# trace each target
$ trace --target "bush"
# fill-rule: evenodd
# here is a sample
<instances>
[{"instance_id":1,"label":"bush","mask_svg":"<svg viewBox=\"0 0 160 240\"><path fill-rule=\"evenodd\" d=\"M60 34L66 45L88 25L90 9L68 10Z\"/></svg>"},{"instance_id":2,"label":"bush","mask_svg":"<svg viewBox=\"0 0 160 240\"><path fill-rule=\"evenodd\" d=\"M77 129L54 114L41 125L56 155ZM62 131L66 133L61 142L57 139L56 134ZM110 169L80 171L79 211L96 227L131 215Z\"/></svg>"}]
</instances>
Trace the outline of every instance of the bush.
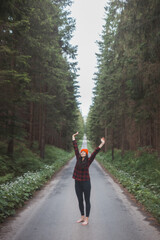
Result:
<instances>
[{"instance_id":1,"label":"bush","mask_svg":"<svg viewBox=\"0 0 160 240\"><path fill-rule=\"evenodd\" d=\"M11 181L14 177L14 173L8 173L10 174L6 174L5 176L0 177L0 184L2 184L6 182Z\"/></svg>"},{"instance_id":2,"label":"bush","mask_svg":"<svg viewBox=\"0 0 160 240\"><path fill-rule=\"evenodd\" d=\"M19 176L28 171L35 171L38 169L42 168L44 165L43 161L42 161L38 155L39 154L34 153L29 149L28 149L24 143L16 143L13 158L11 158L4 154L4 144L3 144L0 142L1 151L0 160L0 176L4 177L4 180L6 175L6 181L7 179L7 175L10 176L7 174L11 174L14 176Z\"/></svg>"},{"instance_id":3,"label":"bush","mask_svg":"<svg viewBox=\"0 0 160 240\"><path fill-rule=\"evenodd\" d=\"M9 157L5 155L1 155L0 158L0 176L3 176L10 172L12 168L11 167L11 161Z\"/></svg>"},{"instance_id":4,"label":"bush","mask_svg":"<svg viewBox=\"0 0 160 240\"><path fill-rule=\"evenodd\" d=\"M62 158L66 155L66 151L65 151L62 149L55 147L56 146L47 145L45 149L45 157L44 162L48 164L52 164L56 161L61 159Z\"/></svg>"},{"instance_id":5,"label":"bush","mask_svg":"<svg viewBox=\"0 0 160 240\"><path fill-rule=\"evenodd\" d=\"M18 176L24 173L25 172L31 171L35 171L43 167L44 165L44 164L41 158L35 153L34 153L29 149L24 145L26 144L19 144L18 146L17 144L16 150L15 148L13 167L16 174Z\"/></svg>"}]
</instances>

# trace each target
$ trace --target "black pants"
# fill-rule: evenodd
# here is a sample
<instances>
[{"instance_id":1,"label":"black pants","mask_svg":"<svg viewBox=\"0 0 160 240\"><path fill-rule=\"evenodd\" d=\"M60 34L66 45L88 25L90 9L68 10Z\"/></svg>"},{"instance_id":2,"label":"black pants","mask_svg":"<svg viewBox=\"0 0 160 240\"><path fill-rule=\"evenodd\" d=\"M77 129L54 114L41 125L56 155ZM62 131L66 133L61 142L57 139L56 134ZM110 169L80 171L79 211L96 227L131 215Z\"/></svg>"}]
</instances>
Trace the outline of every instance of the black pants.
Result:
<instances>
[{"instance_id":1,"label":"black pants","mask_svg":"<svg viewBox=\"0 0 160 240\"><path fill-rule=\"evenodd\" d=\"M83 193L84 193L85 202L86 206L86 217L89 217L91 205L90 202L90 197L91 185L90 180L86 181L79 181L75 180L75 189L79 204L79 208L82 216L83 214L84 216L84 210Z\"/></svg>"}]
</instances>

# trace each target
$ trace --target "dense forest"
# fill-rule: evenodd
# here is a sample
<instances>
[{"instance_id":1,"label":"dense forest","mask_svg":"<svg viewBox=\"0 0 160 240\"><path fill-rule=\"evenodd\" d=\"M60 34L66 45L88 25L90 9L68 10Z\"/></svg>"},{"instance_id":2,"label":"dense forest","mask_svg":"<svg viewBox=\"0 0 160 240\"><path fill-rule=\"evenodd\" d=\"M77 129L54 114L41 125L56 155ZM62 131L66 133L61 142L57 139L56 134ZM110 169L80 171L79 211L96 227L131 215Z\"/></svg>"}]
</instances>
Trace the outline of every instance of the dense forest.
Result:
<instances>
[{"instance_id":1,"label":"dense forest","mask_svg":"<svg viewBox=\"0 0 160 240\"><path fill-rule=\"evenodd\" d=\"M42 159L45 155L45 147L47 143L67 150L71 149L71 134L77 129L79 125L83 126L83 120L78 107L78 87L76 79L77 75L77 68L76 55L77 47L70 44L73 32L75 28L75 20L70 17L70 12L69 8L71 4L71 0L1 0L0 7L0 52L1 56L0 61L0 132L1 152L10 158L14 158L14 151L16 144L23 143L31 150L36 141L38 144L39 154Z\"/></svg>"},{"instance_id":2,"label":"dense forest","mask_svg":"<svg viewBox=\"0 0 160 240\"><path fill-rule=\"evenodd\" d=\"M105 151L112 148L112 156L114 159L114 148L120 149L123 157L125 150L136 150L143 148L151 153L153 151L157 151L160 157L160 26L160 0L115 0L113 1L109 0L105 8L105 23L103 27L102 40L98 42L99 48L99 52L97 55L97 71L94 78L95 83L94 94L94 101L90 109L87 121L88 136L92 139L94 143L98 143L99 137L105 135L106 141Z\"/></svg>"}]
</instances>

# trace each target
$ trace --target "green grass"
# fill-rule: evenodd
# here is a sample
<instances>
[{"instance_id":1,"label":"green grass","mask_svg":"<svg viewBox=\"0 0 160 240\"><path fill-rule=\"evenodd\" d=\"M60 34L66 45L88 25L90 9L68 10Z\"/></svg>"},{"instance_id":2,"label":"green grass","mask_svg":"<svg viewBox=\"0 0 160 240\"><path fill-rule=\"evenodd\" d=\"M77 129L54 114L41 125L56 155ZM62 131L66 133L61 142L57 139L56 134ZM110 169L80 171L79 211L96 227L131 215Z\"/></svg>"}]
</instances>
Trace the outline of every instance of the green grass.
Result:
<instances>
[{"instance_id":1,"label":"green grass","mask_svg":"<svg viewBox=\"0 0 160 240\"><path fill-rule=\"evenodd\" d=\"M110 150L105 153L101 152L97 155L96 159L113 175L114 175L123 186L128 189L129 192L133 194L138 201L142 203L149 212L160 222L160 162L156 153L155 152L151 153L148 152L148 149L142 148L135 152L133 151L127 151L122 158L120 150L115 150L115 159L116 160L112 161L112 154ZM90 142L88 145L91 153L92 150Z\"/></svg>"}]
</instances>

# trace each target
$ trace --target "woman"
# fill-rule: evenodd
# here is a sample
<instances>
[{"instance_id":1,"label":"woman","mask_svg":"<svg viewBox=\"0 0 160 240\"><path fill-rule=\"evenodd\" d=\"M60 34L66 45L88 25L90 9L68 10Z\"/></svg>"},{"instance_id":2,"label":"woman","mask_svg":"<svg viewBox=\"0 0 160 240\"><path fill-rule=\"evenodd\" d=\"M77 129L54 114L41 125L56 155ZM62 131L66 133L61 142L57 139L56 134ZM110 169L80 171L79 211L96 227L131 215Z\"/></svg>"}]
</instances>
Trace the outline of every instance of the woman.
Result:
<instances>
[{"instance_id":1,"label":"woman","mask_svg":"<svg viewBox=\"0 0 160 240\"><path fill-rule=\"evenodd\" d=\"M87 225L89 220L90 208L91 207L90 202L90 195L91 187L89 171L89 167L93 161L96 155L105 143L105 139L103 138L101 138L101 143L94 151L91 155L92 156L88 157L88 149L81 149L81 152L79 152L76 140L75 141L75 136L78 135L78 132L74 134L73 133L72 138L73 144L75 152L76 158L77 159L73 174L73 178L75 179L75 189L79 204L79 208L81 213L81 218L76 222L78 223L82 223L82 225ZM84 214L83 194L84 192L84 196L86 205L86 218Z\"/></svg>"}]
</instances>

